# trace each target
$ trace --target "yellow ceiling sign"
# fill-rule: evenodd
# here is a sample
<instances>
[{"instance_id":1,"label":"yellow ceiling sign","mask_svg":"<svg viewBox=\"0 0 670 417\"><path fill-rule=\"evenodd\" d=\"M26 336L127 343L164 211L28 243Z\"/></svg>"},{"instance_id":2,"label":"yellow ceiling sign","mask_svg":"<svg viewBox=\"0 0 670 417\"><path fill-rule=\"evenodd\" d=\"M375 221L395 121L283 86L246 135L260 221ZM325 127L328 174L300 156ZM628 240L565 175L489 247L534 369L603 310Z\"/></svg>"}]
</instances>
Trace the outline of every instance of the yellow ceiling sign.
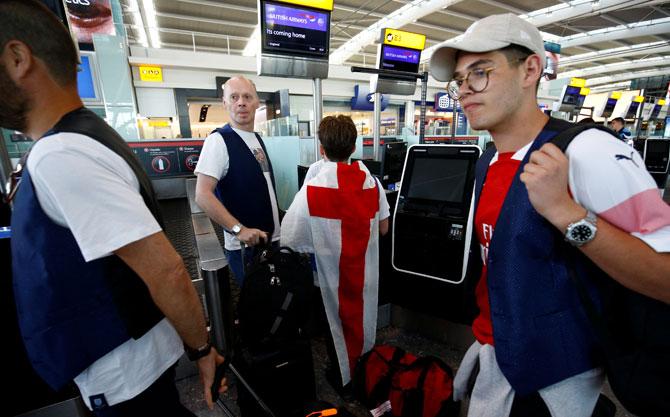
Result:
<instances>
[{"instance_id":1,"label":"yellow ceiling sign","mask_svg":"<svg viewBox=\"0 0 670 417\"><path fill-rule=\"evenodd\" d=\"M632 101L636 102L641 103L644 101L644 96L637 96L635 97L634 97Z\"/></svg>"},{"instance_id":2,"label":"yellow ceiling sign","mask_svg":"<svg viewBox=\"0 0 670 417\"><path fill-rule=\"evenodd\" d=\"M582 87L579 94L585 96L589 94L590 92L590 88Z\"/></svg>"},{"instance_id":3,"label":"yellow ceiling sign","mask_svg":"<svg viewBox=\"0 0 670 417\"><path fill-rule=\"evenodd\" d=\"M333 0L279 0L280 2L285 3L297 5L300 5L331 11L333 10Z\"/></svg>"},{"instance_id":4,"label":"yellow ceiling sign","mask_svg":"<svg viewBox=\"0 0 670 417\"><path fill-rule=\"evenodd\" d=\"M420 50L424 50L426 36L421 34L386 28L382 31L383 43L389 45L414 49Z\"/></svg>"},{"instance_id":5,"label":"yellow ceiling sign","mask_svg":"<svg viewBox=\"0 0 670 417\"><path fill-rule=\"evenodd\" d=\"M612 92L610 97L614 99L618 99L617 100L621 98L622 93L620 92Z\"/></svg>"},{"instance_id":6,"label":"yellow ceiling sign","mask_svg":"<svg viewBox=\"0 0 670 417\"><path fill-rule=\"evenodd\" d=\"M577 78L573 78L575 77L571 78L569 85L571 86L578 87L585 87L586 80L585 79Z\"/></svg>"},{"instance_id":7,"label":"yellow ceiling sign","mask_svg":"<svg viewBox=\"0 0 670 417\"><path fill-rule=\"evenodd\" d=\"M162 68L158 66L140 66L139 69L140 77L141 81L156 82L163 82L162 72Z\"/></svg>"}]
</instances>

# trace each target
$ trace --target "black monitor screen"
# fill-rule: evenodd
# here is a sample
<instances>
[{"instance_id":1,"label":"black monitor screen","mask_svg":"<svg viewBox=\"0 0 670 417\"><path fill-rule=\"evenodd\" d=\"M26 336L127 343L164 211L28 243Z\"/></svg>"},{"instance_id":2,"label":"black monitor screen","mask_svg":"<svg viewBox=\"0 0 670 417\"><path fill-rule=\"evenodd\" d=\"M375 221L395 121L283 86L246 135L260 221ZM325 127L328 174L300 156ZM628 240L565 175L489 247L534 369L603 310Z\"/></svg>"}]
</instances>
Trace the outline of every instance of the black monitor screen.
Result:
<instances>
[{"instance_id":1,"label":"black monitor screen","mask_svg":"<svg viewBox=\"0 0 670 417\"><path fill-rule=\"evenodd\" d=\"M670 140L650 139L652 140L647 140L646 151L646 159L653 158L665 158L667 159L670 152Z\"/></svg>"},{"instance_id":2,"label":"black monitor screen","mask_svg":"<svg viewBox=\"0 0 670 417\"><path fill-rule=\"evenodd\" d=\"M380 69L394 70L399 71L405 71L414 73L418 72L420 59L421 51L413 49L397 47L383 44L380 59Z\"/></svg>"},{"instance_id":3,"label":"black monitor screen","mask_svg":"<svg viewBox=\"0 0 670 417\"><path fill-rule=\"evenodd\" d=\"M278 52L284 54L295 54L322 57L327 57L329 52L329 29L330 25L328 12L284 4L268 2L261 2L261 28L263 52Z\"/></svg>"},{"instance_id":4,"label":"black monitor screen","mask_svg":"<svg viewBox=\"0 0 670 417\"><path fill-rule=\"evenodd\" d=\"M408 193L409 198L429 200L452 203L462 203L470 161L463 159L440 159L428 157L422 157L416 156L414 160L413 168Z\"/></svg>"},{"instance_id":5,"label":"black monitor screen","mask_svg":"<svg viewBox=\"0 0 670 417\"><path fill-rule=\"evenodd\" d=\"M601 116L604 117L610 117L616 105L617 101L617 99L613 98L608 98Z\"/></svg>"},{"instance_id":6,"label":"black monitor screen","mask_svg":"<svg viewBox=\"0 0 670 417\"><path fill-rule=\"evenodd\" d=\"M631 119L636 117L640 103L635 101L632 101L625 116L625 119Z\"/></svg>"},{"instance_id":7,"label":"black monitor screen","mask_svg":"<svg viewBox=\"0 0 670 417\"><path fill-rule=\"evenodd\" d=\"M576 106L578 107L582 107L586 97L585 95L579 95L577 99Z\"/></svg>"},{"instance_id":8,"label":"black monitor screen","mask_svg":"<svg viewBox=\"0 0 670 417\"><path fill-rule=\"evenodd\" d=\"M407 152L407 142L387 142L384 149L383 168L383 179L386 184L390 183L400 181Z\"/></svg>"},{"instance_id":9,"label":"black monitor screen","mask_svg":"<svg viewBox=\"0 0 670 417\"><path fill-rule=\"evenodd\" d=\"M567 86L562 102L564 104L572 104L572 105L576 104L579 96L580 89L579 87Z\"/></svg>"}]
</instances>

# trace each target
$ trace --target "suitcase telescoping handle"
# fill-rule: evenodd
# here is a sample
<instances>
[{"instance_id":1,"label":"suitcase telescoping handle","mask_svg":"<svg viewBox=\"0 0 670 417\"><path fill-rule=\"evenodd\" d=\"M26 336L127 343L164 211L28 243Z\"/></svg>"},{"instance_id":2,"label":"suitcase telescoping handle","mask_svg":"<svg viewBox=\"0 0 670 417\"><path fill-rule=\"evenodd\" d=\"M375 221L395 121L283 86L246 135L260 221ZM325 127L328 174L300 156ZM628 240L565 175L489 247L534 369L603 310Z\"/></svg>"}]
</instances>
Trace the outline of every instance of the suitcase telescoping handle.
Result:
<instances>
[{"instance_id":1,"label":"suitcase telescoping handle","mask_svg":"<svg viewBox=\"0 0 670 417\"><path fill-rule=\"evenodd\" d=\"M219 388L227 370L230 364L230 355L226 355L223 363L217 366L212 386L210 388L212 399L213 402L217 402L219 398Z\"/></svg>"}]
</instances>

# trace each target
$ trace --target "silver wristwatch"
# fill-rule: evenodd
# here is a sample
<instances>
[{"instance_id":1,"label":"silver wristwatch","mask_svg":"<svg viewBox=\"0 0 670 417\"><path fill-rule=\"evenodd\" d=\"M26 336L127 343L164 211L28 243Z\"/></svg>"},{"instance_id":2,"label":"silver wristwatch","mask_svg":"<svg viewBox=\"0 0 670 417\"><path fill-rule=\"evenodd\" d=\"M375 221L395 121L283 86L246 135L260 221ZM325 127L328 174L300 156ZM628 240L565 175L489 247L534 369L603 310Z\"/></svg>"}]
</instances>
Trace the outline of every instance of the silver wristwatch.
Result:
<instances>
[{"instance_id":1,"label":"silver wristwatch","mask_svg":"<svg viewBox=\"0 0 670 417\"><path fill-rule=\"evenodd\" d=\"M594 239L596 235L597 231L596 223L597 219L596 215L592 212L588 210L586 217L576 222L569 224L565 233L565 240L576 247L580 247Z\"/></svg>"},{"instance_id":2,"label":"silver wristwatch","mask_svg":"<svg viewBox=\"0 0 670 417\"><path fill-rule=\"evenodd\" d=\"M241 231L243 226L241 223L237 223L239 224L235 224L230 230L231 233L237 236Z\"/></svg>"}]
</instances>

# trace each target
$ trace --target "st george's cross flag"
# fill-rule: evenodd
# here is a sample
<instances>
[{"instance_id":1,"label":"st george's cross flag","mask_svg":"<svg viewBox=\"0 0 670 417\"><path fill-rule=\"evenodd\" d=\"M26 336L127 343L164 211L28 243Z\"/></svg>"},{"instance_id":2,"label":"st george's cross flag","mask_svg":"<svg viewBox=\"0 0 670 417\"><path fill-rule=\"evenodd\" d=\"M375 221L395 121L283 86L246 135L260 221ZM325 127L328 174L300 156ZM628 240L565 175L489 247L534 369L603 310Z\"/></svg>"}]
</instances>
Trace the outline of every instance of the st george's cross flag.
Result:
<instances>
[{"instance_id":1,"label":"st george's cross flag","mask_svg":"<svg viewBox=\"0 0 670 417\"><path fill-rule=\"evenodd\" d=\"M379 189L376 181L361 162L349 165L345 163L325 162L315 177L309 180L296 196L282 221L281 244L300 252L314 253L316 261L318 280L344 384L349 382L357 359L375 345L379 279L378 264L379 218Z\"/></svg>"}]
</instances>

